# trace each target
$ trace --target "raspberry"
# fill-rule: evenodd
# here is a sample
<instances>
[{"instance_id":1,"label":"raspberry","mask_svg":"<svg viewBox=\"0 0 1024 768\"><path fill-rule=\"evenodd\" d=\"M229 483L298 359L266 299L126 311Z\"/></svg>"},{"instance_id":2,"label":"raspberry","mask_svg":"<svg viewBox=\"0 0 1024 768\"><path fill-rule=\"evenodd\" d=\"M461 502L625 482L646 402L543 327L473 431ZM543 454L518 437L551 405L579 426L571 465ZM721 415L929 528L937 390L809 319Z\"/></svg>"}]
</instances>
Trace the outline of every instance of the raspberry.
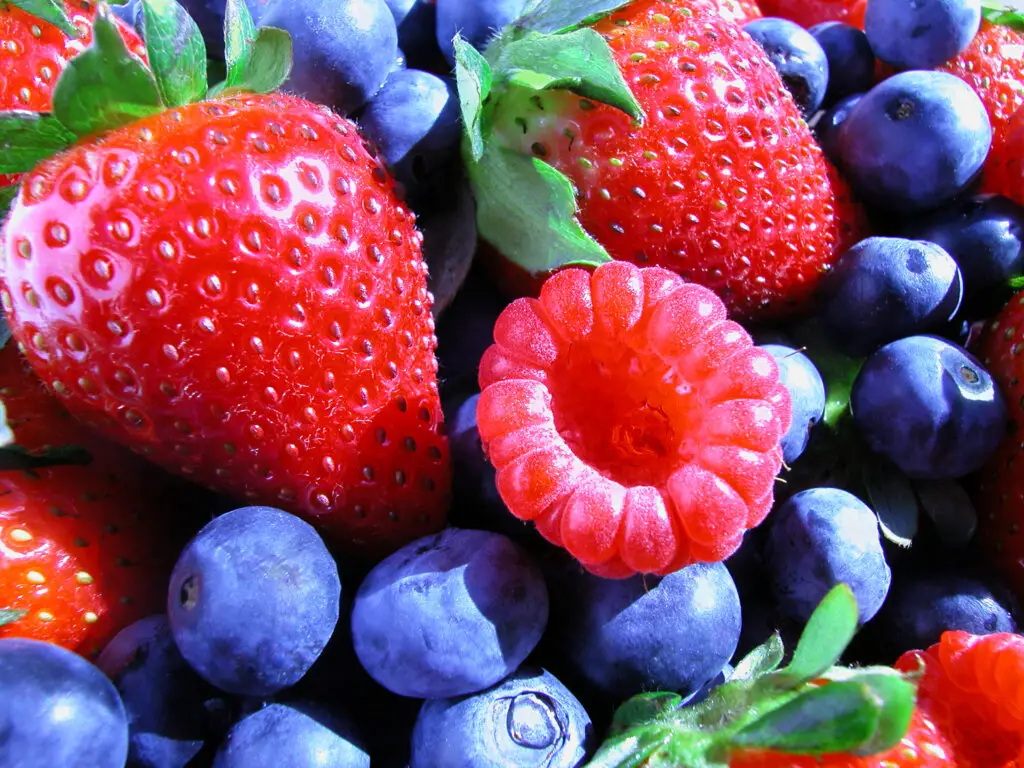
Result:
<instances>
[{"instance_id":1,"label":"raspberry","mask_svg":"<svg viewBox=\"0 0 1024 768\"><path fill-rule=\"evenodd\" d=\"M1014 633L997 633L986 635L974 635L961 631L946 631L938 642L925 651L911 651L900 657L895 666L904 671L916 670L923 664L924 671L919 690L919 705L928 712L948 737L956 754L956 765L972 768L1009 768L1024 762L1024 637Z\"/></svg>"},{"instance_id":2,"label":"raspberry","mask_svg":"<svg viewBox=\"0 0 1024 768\"><path fill-rule=\"evenodd\" d=\"M589 274L581 269L567 269L546 280L538 299L522 298L509 305L495 324L494 343L481 359L478 422L482 443L497 471L497 489L515 517L533 521L544 538L565 548L593 574L621 579L636 572L666 574L693 563L720 561L737 550L744 532L761 522L772 506L774 481L782 459L779 441L790 424L790 401L771 354L755 347L743 327L727 319L725 306L714 293L661 268L640 268L624 262L609 262Z\"/></svg>"}]
</instances>

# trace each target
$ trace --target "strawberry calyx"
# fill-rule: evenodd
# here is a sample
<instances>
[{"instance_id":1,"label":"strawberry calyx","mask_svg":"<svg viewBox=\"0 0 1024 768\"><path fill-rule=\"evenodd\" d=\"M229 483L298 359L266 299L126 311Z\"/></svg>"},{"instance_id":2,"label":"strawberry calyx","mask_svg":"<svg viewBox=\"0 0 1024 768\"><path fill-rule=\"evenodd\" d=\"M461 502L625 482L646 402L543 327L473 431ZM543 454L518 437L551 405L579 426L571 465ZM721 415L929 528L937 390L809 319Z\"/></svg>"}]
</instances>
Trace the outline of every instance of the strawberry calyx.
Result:
<instances>
[{"instance_id":1,"label":"strawberry calyx","mask_svg":"<svg viewBox=\"0 0 1024 768\"><path fill-rule=\"evenodd\" d=\"M0 627L10 624L24 617L28 613L26 610L6 609L0 609Z\"/></svg>"},{"instance_id":2,"label":"strawberry calyx","mask_svg":"<svg viewBox=\"0 0 1024 768\"><path fill-rule=\"evenodd\" d=\"M129 51L107 2L100 2L95 16L92 43L65 66L54 87L52 112L7 111L0 113L0 174L20 174L32 170L39 162L68 148L81 139L115 129L151 115L222 94L237 92L269 93L280 87L290 74L292 48L289 33L269 26L257 30L244 0L227 0L225 23L226 79L208 88L206 48L198 26L175 0L142 0L143 27L148 65ZM53 0L0 0L12 3L48 22L56 18L55 13L63 14ZM14 185L0 197L0 217L17 195Z\"/></svg>"},{"instance_id":3,"label":"strawberry calyx","mask_svg":"<svg viewBox=\"0 0 1024 768\"><path fill-rule=\"evenodd\" d=\"M1006 0L982 0L982 16L991 23L1019 30L1024 30L1024 10L1010 3Z\"/></svg>"},{"instance_id":4,"label":"strawberry calyx","mask_svg":"<svg viewBox=\"0 0 1024 768\"><path fill-rule=\"evenodd\" d=\"M594 0L588 3L534 3L519 20L505 28L481 53L457 35L455 39L456 73L464 130L462 153L477 203L477 226L482 238L533 277L567 265L594 266L611 260L606 250L579 224L576 191L568 177L545 161L516 146L515 136L523 134L519 107L546 92L570 93L589 103L607 104L642 122L643 111L618 69L606 40L586 25L624 5L620 0Z\"/></svg>"},{"instance_id":5,"label":"strawberry calyx","mask_svg":"<svg viewBox=\"0 0 1024 768\"><path fill-rule=\"evenodd\" d=\"M702 703L686 707L678 694L661 692L642 694L629 700L616 711L608 736L587 768L666 768L683 765L693 768L725 768L736 750L758 749L805 755L844 753L865 756L882 753L898 744L909 728L915 707L921 670L902 672L890 667L844 667L836 665L857 629L857 603L851 589L841 584L831 590L812 614L788 664L781 667L785 650L777 633L739 662L730 680L712 691Z\"/></svg>"},{"instance_id":6,"label":"strawberry calyx","mask_svg":"<svg viewBox=\"0 0 1024 768\"><path fill-rule=\"evenodd\" d=\"M42 21L53 25L70 37L79 37L79 33L66 14L62 0L0 0L0 9L5 10L10 7L15 7Z\"/></svg>"}]
</instances>

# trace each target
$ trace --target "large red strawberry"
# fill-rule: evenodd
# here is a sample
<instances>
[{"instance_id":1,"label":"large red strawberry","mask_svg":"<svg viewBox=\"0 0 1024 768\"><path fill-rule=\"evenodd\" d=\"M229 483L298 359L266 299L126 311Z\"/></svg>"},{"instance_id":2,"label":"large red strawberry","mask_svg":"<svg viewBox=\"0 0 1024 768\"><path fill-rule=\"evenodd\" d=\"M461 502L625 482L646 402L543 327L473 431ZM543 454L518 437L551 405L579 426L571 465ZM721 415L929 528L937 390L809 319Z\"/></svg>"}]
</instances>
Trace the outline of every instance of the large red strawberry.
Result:
<instances>
[{"instance_id":1,"label":"large red strawberry","mask_svg":"<svg viewBox=\"0 0 1024 768\"><path fill-rule=\"evenodd\" d=\"M830 167L765 52L736 23L723 17L714 0L637 0L589 27L549 35L545 17L527 16L489 46L485 59L460 41L458 71L467 134L464 153L478 200L478 225L483 238L529 274L541 275L566 265L596 265L610 258L664 267L716 291L733 311L751 317L779 316L804 309L824 273L857 236L857 218L846 189Z\"/></svg>"},{"instance_id":2,"label":"large red strawberry","mask_svg":"<svg viewBox=\"0 0 1024 768\"><path fill-rule=\"evenodd\" d=\"M758 0L759 7L764 15L789 19L807 28L826 21L841 21L862 29L868 0Z\"/></svg>"},{"instance_id":3,"label":"large red strawberry","mask_svg":"<svg viewBox=\"0 0 1024 768\"><path fill-rule=\"evenodd\" d=\"M187 534L188 510L176 509L168 494L171 484L159 469L122 448L93 435L69 416L28 367L13 343L0 350L0 398L16 447L0 448L0 612L15 612L17 619L0 627L0 637L26 637L54 642L88 656L97 653L113 635L139 618L164 610L168 577Z\"/></svg>"},{"instance_id":4,"label":"large red strawberry","mask_svg":"<svg viewBox=\"0 0 1024 768\"><path fill-rule=\"evenodd\" d=\"M985 166L983 184L984 191L1005 196L1024 206L1024 105L1022 105L1008 125L1006 134L1000 144L992 147Z\"/></svg>"},{"instance_id":5,"label":"large red strawberry","mask_svg":"<svg viewBox=\"0 0 1024 768\"><path fill-rule=\"evenodd\" d=\"M738 549L744 532L761 522L772 505L774 483L783 458L778 442L790 424L790 400L771 355L754 347L745 329L727 318L724 304L710 291L661 268L641 269L622 261L600 265L591 275L580 269L565 269L547 280L538 299L521 298L506 308L495 325L495 344L482 356L477 416L482 445L497 470L497 487L508 508L518 518L534 522L543 537L569 551L588 571L618 579L637 572L666 574L695 562L720 561Z\"/></svg>"},{"instance_id":6,"label":"large red strawberry","mask_svg":"<svg viewBox=\"0 0 1024 768\"><path fill-rule=\"evenodd\" d=\"M744 24L754 19L762 17L762 13L757 3L752 0L717 0L719 12L722 17L740 24Z\"/></svg>"},{"instance_id":7,"label":"large red strawberry","mask_svg":"<svg viewBox=\"0 0 1024 768\"><path fill-rule=\"evenodd\" d=\"M21 9L19 5L36 9L47 8L47 4L21 0L7 0L0 4L0 82L0 113L11 110L45 111L51 109L51 98L58 76L70 59L85 49L92 41L92 26L97 6L93 0L63 0L64 16L57 10L51 10L47 21ZM145 58L145 48L138 36L126 23L117 20L119 30L130 50L141 58ZM0 175L0 203L4 197L4 188L16 182L17 176ZM0 216L5 207L0 204Z\"/></svg>"},{"instance_id":8,"label":"large red strawberry","mask_svg":"<svg viewBox=\"0 0 1024 768\"><path fill-rule=\"evenodd\" d=\"M414 216L397 200L390 176L352 124L318 105L284 94L264 94L288 76L287 60L251 61L252 55L284 49L285 33L262 28L258 44L243 2L231 0L228 17L238 28L228 35L226 93L208 99L204 73L181 68L205 60L198 30L174 3L147 5L148 45L154 76L125 51L105 10L97 15L95 44L68 66L63 76L79 86L73 99L54 98L54 115L33 124L72 145L27 174L3 232L0 272L4 308L33 368L75 416L176 472L237 497L286 508L310 519L344 547L379 550L391 548L443 526L449 487L448 457L437 390L434 327ZM116 77L104 67L115 61Z\"/></svg>"}]
</instances>

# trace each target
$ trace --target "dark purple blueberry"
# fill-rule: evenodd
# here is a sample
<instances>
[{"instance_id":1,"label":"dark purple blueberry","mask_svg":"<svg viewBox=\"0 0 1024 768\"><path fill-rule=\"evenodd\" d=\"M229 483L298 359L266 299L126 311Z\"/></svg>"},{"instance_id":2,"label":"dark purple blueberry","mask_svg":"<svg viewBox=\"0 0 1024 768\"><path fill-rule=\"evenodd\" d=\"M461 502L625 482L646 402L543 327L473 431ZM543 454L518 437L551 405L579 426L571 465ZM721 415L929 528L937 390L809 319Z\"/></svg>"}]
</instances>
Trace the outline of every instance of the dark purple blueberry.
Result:
<instances>
[{"instance_id":1,"label":"dark purple blueberry","mask_svg":"<svg viewBox=\"0 0 1024 768\"><path fill-rule=\"evenodd\" d=\"M438 62L445 63L437 43L436 20L436 3L431 0L385 0L395 20L397 28L399 48L404 52L409 67L436 71Z\"/></svg>"},{"instance_id":2,"label":"dark purple blueberry","mask_svg":"<svg viewBox=\"0 0 1024 768\"><path fill-rule=\"evenodd\" d=\"M348 719L335 710L320 703L306 702L271 703L241 719L228 733L213 762L214 768L369 768L370 757L363 748Z\"/></svg>"},{"instance_id":3,"label":"dark purple blueberry","mask_svg":"<svg viewBox=\"0 0 1024 768\"><path fill-rule=\"evenodd\" d=\"M846 23L837 21L828 21L813 26L807 31L814 37L825 53L828 61L829 80L824 104L834 104L849 96L869 90L875 83L875 58L870 45L863 31Z\"/></svg>"},{"instance_id":4,"label":"dark purple blueberry","mask_svg":"<svg viewBox=\"0 0 1024 768\"><path fill-rule=\"evenodd\" d=\"M580 703L566 687L546 670L524 668L487 690L467 696L426 701L422 706L412 734L412 748L409 768L453 768L457 766L479 768L576 768L582 764L592 745L593 734L590 718Z\"/></svg>"},{"instance_id":5,"label":"dark purple blueberry","mask_svg":"<svg viewBox=\"0 0 1024 768\"><path fill-rule=\"evenodd\" d=\"M464 180L460 179L447 185L441 196L445 203L440 206L418 210L417 225L425 237L422 246L423 256L428 266L428 287L434 297L433 311L435 318L439 318L451 305L467 281L477 247L478 239L475 217L475 204L470 187Z\"/></svg>"},{"instance_id":6,"label":"dark purple blueberry","mask_svg":"<svg viewBox=\"0 0 1024 768\"><path fill-rule=\"evenodd\" d=\"M520 17L526 5L526 0L436 0L436 32L437 44L450 65L455 63L453 40L457 33L471 45L482 52L489 41L505 26Z\"/></svg>"},{"instance_id":7,"label":"dark purple blueberry","mask_svg":"<svg viewBox=\"0 0 1024 768\"><path fill-rule=\"evenodd\" d=\"M183 656L199 675L222 690L239 695L265 697L297 683L319 657L333 634L339 618L341 587L337 566L315 528L297 517L271 507L243 507L219 516L204 527L184 549L172 573L168 598L168 613L173 636Z\"/></svg>"},{"instance_id":8,"label":"dark purple blueberry","mask_svg":"<svg viewBox=\"0 0 1024 768\"><path fill-rule=\"evenodd\" d=\"M952 257L940 247L930 242L888 237L871 237L858 243L842 255L832 270L821 282L819 297L821 323L832 345L850 356L865 356L888 342L908 335L932 330L953 318L961 304L963 285L958 266Z\"/></svg>"},{"instance_id":9,"label":"dark purple blueberry","mask_svg":"<svg viewBox=\"0 0 1024 768\"><path fill-rule=\"evenodd\" d=\"M136 622L118 633L97 659L97 665L114 683L124 703L129 725L129 767L134 768L184 768L201 750L209 735L206 702L218 698L218 692L191 669L176 646L166 615L156 615Z\"/></svg>"},{"instance_id":10,"label":"dark purple blueberry","mask_svg":"<svg viewBox=\"0 0 1024 768\"><path fill-rule=\"evenodd\" d=\"M814 124L813 129L818 142L828 159L835 164L839 164L839 142L840 127L845 121L853 108L863 97L865 93L856 93L840 100L822 114Z\"/></svg>"},{"instance_id":11,"label":"dark purple blueberry","mask_svg":"<svg viewBox=\"0 0 1024 768\"><path fill-rule=\"evenodd\" d=\"M958 478L977 470L990 458L1005 434L1007 413L1004 400L989 374L970 353L950 342L934 336L911 336L888 344L869 357L859 372L852 389L851 404L854 421L865 441L875 452L886 457L910 477L927 479Z\"/></svg>"},{"instance_id":12,"label":"dark purple blueberry","mask_svg":"<svg viewBox=\"0 0 1024 768\"><path fill-rule=\"evenodd\" d=\"M985 107L972 87L955 75L934 71L909 71L890 77L874 87L855 105L839 130L838 153L840 164L847 178L866 201L879 208L893 213L921 211L936 207L951 200L974 181L988 154L992 138L992 129Z\"/></svg>"},{"instance_id":13,"label":"dark purple blueberry","mask_svg":"<svg viewBox=\"0 0 1024 768\"><path fill-rule=\"evenodd\" d=\"M492 686L515 670L539 642L548 621L548 594L541 571L525 550L503 535L485 531L451 528L410 543L375 566L357 591L351 621L355 652L367 672L385 688L401 695L417 698L443 698L473 693Z\"/></svg>"},{"instance_id":14,"label":"dark purple blueberry","mask_svg":"<svg viewBox=\"0 0 1024 768\"><path fill-rule=\"evenodd\" d=\"M791 398L792 416L790 427L782 439L783 458L787 465L792 465L802 454L807 446L811 430L823 417L826 400L825 389L820 373L808 357L795 349L779 345L763 345L763 349L771 354L778 365L780 381L788 390Z\"/></svg>"},{"instance_id":15,"label":"dark purple blueberry","mask_svg":"<svg viewBox=\"0 0 1024 768\"><path fill-rule=\"evenodd\" d=\"M28 639L4 638L0 640L0 764L6 768L124 768L128 753L128 723L124 707L115 687L99 669L77 654L53 644Z\"/></svg>"},{"instance_id":16,"label":"dark purple blueberry","mask_svg":"<svg viewBox=\"0 0 1024 768\"><path fill-rule=\"evenodd\" d=\"M806 119L814 114L824 101L829 80L829 63L826 53L818 42L804 27L786 19L765 16L746 23L743 29L762 47Z\"/></svg>"},{"instance_id":17,"label":"dark purple blueberry","mask_svg":"<svg viewBox=\"0 0 1024 768\"><path fill-rule=\"evenodd\" d=\"M967 48L979 30L982 10L981 0L928 0L924 1L894 0L871 0L867 5L864 20L865 33L876 56L881 60L898 69L933 69L952 59Z\"/></svg>"}]
</instances>

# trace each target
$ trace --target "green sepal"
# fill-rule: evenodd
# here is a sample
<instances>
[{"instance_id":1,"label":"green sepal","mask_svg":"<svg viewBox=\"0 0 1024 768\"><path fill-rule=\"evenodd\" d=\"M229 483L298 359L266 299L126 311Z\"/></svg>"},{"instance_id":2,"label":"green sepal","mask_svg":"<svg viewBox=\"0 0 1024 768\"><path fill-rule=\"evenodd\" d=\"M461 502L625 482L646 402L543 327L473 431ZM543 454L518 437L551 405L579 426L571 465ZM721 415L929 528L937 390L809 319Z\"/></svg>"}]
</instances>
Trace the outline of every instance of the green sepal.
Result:
<instances>
[{"instance_id":1,"label":"green sepal","mask_svg":"<svg viewBox=\"0 0 1024 768\"><path fill-rule=\"evenodd\" d=\"M556 33L570 31L591 25L619 9L629 5L632 0L533 0L515 23L517 29L528 30L545 33Z\"/></svg>"},{"instance_id":2,"label":"green sepal","mask_svg":"<svg viewBox=\"0 0 1024 768\"><path fill-rule=\"evenodd\" d=\"M628 700L616 710L608 734L613 735L624 732L639 725L650 723L665 715L676 711L683 704L683 699L678 693L664 692L654 692L634 696Z\"/></svg>"},{"instance_id":3,"label":"green sepal","mask_svg":"<svg viewBox=\"0 0 1024 768\"><path fill-rule=\"evenodd\" d=\"M100 3L94 22L93 43L69 62L56 83L53 94L53 114L65 127L80 137L120 127L161 111L162 105L156 80L150 70L136 57L130 53L122 38L109 8L105 3Z\"/></svg>"},{"instance_id":4,"label":"green sepal","mask_svg":"<svg viewBox=\"0 0 1024 768\"><path fill-rule=\"evenodd\" d=\"M9 212L14 200L17 196L18 192L18 185L12 185L0 186L0 225L1 227Z\"/></svg>"},{"instance_id":5,"label":"green sepal","mask_svg":"<svg viewBox=\"0 0 1024 768\"><path fill-rule=\"evenodd\" d=\"M162 103L169 107L182 106L199 100L205 96L207 88L206 48L199 28L182 6L175 0L143 0L143 25L149 63L155 77Z\"/></svg>"},{"instance_id":6,"label":"green sepal","mask_svg":"<svg viewBox=\"0 0 1024 768\"><path fill-rule=\"evenodd\" d=\"M225 16L225 64L226 74L223 82L210 89L210 96L235 90L259 93L268 93L277 89L286 81L291 72L293 47L290 35L286 31L271 27L257 28L245 0L227 0Z\"/></svg>"},{"instance_id":7,"label":"green sepal","mask_svg":"<svg viewBox=\"0 0 1024 768\"><path fill-rule=\"evenodd\" d=\"M594 101L617 108L638 121L643 119L642 109L623 78L606 42L594 29L586 28L565 33L551 34L531 33L497 48L496 57L492 63L493 69L506 76L509 87L525 87L531 90L567 90Z\"/></svg>"},{"instance_id":8,"label":"green sepal","mask_svg":"<svg viewBox=\"0 0 1024 768\"><path fill-rule=\"evenodd\" d=\"M781 663L784 657L784 647L779 632L774 632L767 641L752 650L735 666L729 680L752 680L763 676L775 671Z\"/></svg>"},{"instance_id":9,"label":"green sepal","mask_svg":"<svg viewBox=\"0 0 1024 768\"><path fill-rule=\"evenodd\" d=\"M457 33L453 41L456 61L455 73L464 133L467 159L468 163L479 162L483 156L485 143L484 118L484 105L491 93L493 76L491 68L485 57Z\"/></svg>"},{"instance_id":10,"label":"green sepal","mask_svg":"<svg viewBox=\"0 0 1024 768\"><path fill-rule=\"evenodd\" d=\"M0 112L0 174L15 174L28 172L43 160L72 145L76 139L75 134L70 131L52 114L23 111Z\"/></svg>"},{"instance_id":11,"label":"green sepal","mask_svg":"<svg viewBox=\"0 0 1024 768\"><path fill-rule=\"evenodd\" d=\"M23 610L7 609L0 609L0 627L10 624L22 618L27 615L27 611Z\"/></svg>"},{"instance_id":12,"label":"green sepal","mask_svg":"<svg viewBox=\"0 0 1024 768\"><path fill-rule=\"evenodd\" d=\"M848 584L839 584L831 589L810 616L798 642L791 660L787 666L768 675L762 680L775 688L792 688L801 683L816 679L836 664L854 636L858 625L858 608L856 599Z\"/></svg>"},{"instance_id":13,"label":"green sepal","mask_svg":"<svg viewBox=\"0 0 1024 768\"><path fill-rule=\"evenodd\" d=\"M992 23L1013 28L1019 30L1024 30L1024 9L1012 4L1006 0L982 0L982 14L985 19Z\"/></svg>"},{"instance_id":14,"label":"green sepal","mask_svg":"<svg viewBox=\"0 0 1024 768\"><path fill-rule=\"evenodd\" d=\"M257 35L256 26L245 0L227 0L225 8L225 60L227 72L226 87L235 87L240 85L252 54L254 43Z\"/></svg>"},{"instance_id":15,"label":"green sepal","mask_svg":"<svg viewBox=\"0 0 1024 768\"><path fill-rule=\"evenodd\" d=\"M566 176L541 160L527 156L489 142L478 162L466 162L477 203L477 227L480 235L498 248L508 258L531 274L541 274L563 266L576 265L596 266L611 260L610 256L583 228L577 218L577 205L573 186Z\"/></svg>"},{"instance_id":16,"label":"green sepal","mask_svg":"<svg viewBox=\"0 0 1024 768\"><path fill-rule=\"evenodd\" d=\"M889 667L867 667L852 669L836 667L823 676L832 681L852 681L868 687L878 702L880 707L878 725L872 737L849 751L857 755L866 756L886 751L898 745L909 728L916 704L918 673L906 674Z\"/></svg>"},{"instance_id":17,"label":"green sepal","mask_svg":"<svg viewBox=\"0 0 1024 768\"><path fill-rule=\"evenodd\" d=\"M708 759L712 744L709 736L696 732L684 732L668 723L660 723L637 728L605 741L594 755L590 762L586 763L586 768L681 768L726 768L726 764Z\"/></svg>"},{"instance_id":18,"label":"green sepal","mask_svg":"<svg viewBox=\"0 0 1024 768\"><path fill-rule=\"evenodd\" d=\"M79 38L79 32L71 22L65 11L64 4L59 0L0 0L0 7L13 6L40 20L51 24L56 27L71 38Z\"/></svg>"},{"instance_id":19,"label":"green sepal","mask_svg":"<svg viewBox=\"0 0 1024 768\"><path fill-rule=\"evenodd\" d=\"M882 706L870 685L852 682L836 682L806 691L796 698L754 720L730 738L731 744L738 747L767 749L798 754L821 754L850 751L870 741L878 730Z\"/></svg>"},{"instance_id":20,"label":"green sepal","mask_svg":"<svg viewBox=\"0 0 1024 768\"><path fill-rule=\"evenodd\" d=\"M861 464L862 481L871 505L877 515L882 534L888 540L897 545L905 548L910 547L918 529L919 504L911 482L895 464L885 458L865 452Z\"/></svg>"}]
</instances>

